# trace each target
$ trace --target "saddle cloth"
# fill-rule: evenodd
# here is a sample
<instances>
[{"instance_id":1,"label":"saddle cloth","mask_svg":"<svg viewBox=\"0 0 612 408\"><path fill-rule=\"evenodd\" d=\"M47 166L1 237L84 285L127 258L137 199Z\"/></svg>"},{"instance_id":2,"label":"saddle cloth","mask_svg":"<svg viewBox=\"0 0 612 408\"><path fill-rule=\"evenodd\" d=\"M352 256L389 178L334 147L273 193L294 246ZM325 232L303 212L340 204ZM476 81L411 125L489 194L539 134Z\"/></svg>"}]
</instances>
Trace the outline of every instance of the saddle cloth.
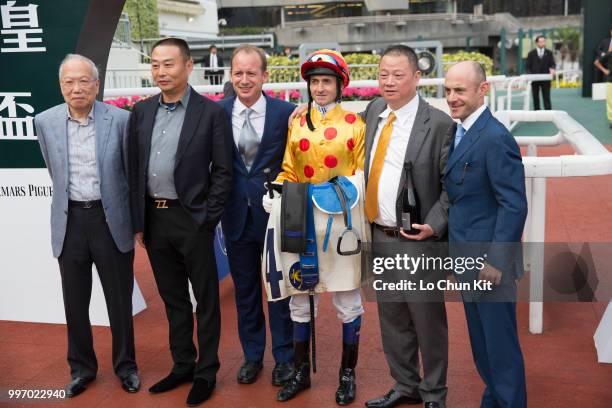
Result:
<instances>
[{"instance_id":1,"label":"saddle cloth","mask_svg":"<svg viewBox=\"0 0 612 408\"><path fill-rule=\"evenodd\" d=\"M316 229L319 281L314 291L318 293L324 292L345 291L359 288L361 279L361 253L346 256L342 256L337 253L336 248L338 239L346 229L343 212L339 202L334 206L334 191L322 191L317 195L313 191L315 231ZM300 262L299 254L280 251L281 235L281 207L282 197L276 197L274 201L268 223L262 262L262 278L269 301L280 300L292 295L305 293L294 288L289 279L292 267ZM370 227L364 214L364 200L365 186L363 172L358 170L355 175L346 178L353 186L343 186L344 192L348 191L348 203L351 208L351 224L361 238L362 243L370 242ZM323 252L323 247L330 214L334 214L329 238L329 247ZM355 248L356 243L352 234L345 237L342 246L348 249Z\"/></svg>"}]
</instances>

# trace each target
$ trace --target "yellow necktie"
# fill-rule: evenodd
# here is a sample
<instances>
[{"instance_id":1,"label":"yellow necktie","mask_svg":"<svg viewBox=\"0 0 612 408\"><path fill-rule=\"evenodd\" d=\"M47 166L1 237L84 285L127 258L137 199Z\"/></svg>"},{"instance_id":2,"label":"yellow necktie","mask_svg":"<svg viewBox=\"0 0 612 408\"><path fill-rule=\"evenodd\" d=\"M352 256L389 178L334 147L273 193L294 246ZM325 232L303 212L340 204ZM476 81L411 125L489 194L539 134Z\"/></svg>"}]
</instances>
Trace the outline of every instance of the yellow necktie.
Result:
<instances>
[{"instance_id":1,"label":"yellow necktie","mask_svg":"<svg viewBox=\"0 0 612 408\"><path fill-rule=\"evenodd\" d=\"M365 208L365 213L370 223L371 223L378 217L378 190L379 182L386 154L393 128L393 123L396 118L395 113L391 112L384 126L381 131L376 150L369 173L368 182L366 189Z\"/></svg>"}]
</instances>

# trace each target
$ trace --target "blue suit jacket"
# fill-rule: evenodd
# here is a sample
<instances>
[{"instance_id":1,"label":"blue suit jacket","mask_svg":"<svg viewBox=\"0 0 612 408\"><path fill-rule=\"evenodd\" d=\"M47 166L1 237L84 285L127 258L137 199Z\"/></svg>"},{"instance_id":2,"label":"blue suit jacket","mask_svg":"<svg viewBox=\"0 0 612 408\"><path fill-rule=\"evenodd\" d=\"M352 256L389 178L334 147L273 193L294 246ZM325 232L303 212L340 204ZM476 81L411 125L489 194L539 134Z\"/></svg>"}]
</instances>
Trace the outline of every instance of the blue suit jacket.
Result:
<instances>
[{"instance_id":1,"label":"blue suit jacket","mask_svg":"<svg viewBox=\"0 0 612 408\"><path fill-rule=\"evenodd\" d=\"M134 240L129 203L127 156L127 140L129 115L127 111L96 101L94 111L96 156L102 205L110 231L115 243L120 251L127 252L134 248ZM69 195L68 186L67 108L66 104L60 104L35 116L35 123L42 154L53 183L53 194L51 208L51 227L53 256L59 257L62 252L67 223Z\"/></svg>"},{"instance_id":2,"label":"blue suit jacket","mask_svg":"<svg viewBox=\"0 0 612 408\"><path fill-rule=\"evenodd\" d=\"M270 168L273 181L280 171L285 148L288 128L288 118L295 108L293 104L264 95L266 102L266 112L264 130L257 154L250 171L248 171L234 142L233 144L233 179L230 199L228 200L222 220L223 231L226 238L235 241L239 240L243 232L247 216L247 211L249 204L251 206L256 234L264 239L268 216L262 206L262 197L267 191L265 187L266 179L262 169ZM232 97L218 102L224 108L231 125L233 104L236 98Z\"/></svg>"},{"instance_id":3,"label":"blue suit jacket","mask_svg":"<svg viewBox=\"0 0 612 408\"><path fill-rule=\"evenodd\" d=\"M523 275L522 258L519 246L514 244L520 242L527 213L527 202L525 190L524 170L518 145L507 129L486 109L464 136L457 148L451 151L444 173L444 182L450 203L448 227L450 243L476 242L481 243L505 243L500 245L488 245L481 249L487 253L487 262L503 271L512 272L516 278Z\"/></svg>"}]
</instances>

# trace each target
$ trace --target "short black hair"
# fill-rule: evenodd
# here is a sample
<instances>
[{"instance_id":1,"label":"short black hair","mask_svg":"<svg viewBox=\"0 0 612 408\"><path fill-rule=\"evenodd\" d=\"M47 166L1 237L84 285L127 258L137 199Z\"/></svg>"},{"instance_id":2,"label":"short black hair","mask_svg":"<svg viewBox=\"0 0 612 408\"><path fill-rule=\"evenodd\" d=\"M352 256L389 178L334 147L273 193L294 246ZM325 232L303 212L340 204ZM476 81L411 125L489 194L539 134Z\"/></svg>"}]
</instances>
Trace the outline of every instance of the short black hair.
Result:
<instances>
[{"instance_id":1,"label":"short black hair","mask_svg":"<svg viewBox=\"0 0 612 408\"><path fill-rule=\"evenodd\" d=\"M151 54L153 53L153 50L159 46L174 46L178 47L185 60L191 59L191 55L189 47L186 41L182 39L174 37L169 37L157 41L152 47Z\"/></svg>"},{"instance_id":2,"label":"short black hair","mask_svg":"<svg viewBox=\"0 0 612 408\"><path fill-rule=\"evenodd\" d=\"M543 35L538 35L537 37L536 35L535 42L538 42L540 38L542 38L546 40L546 37Z\"/></svg>"},{"instance_id":3,"label":"short black hair","mask_svg":"<svg viewBox=\"0 0 612 408\"><path fill-rule=\"evenodd\" d=\"M413 71L419 70L418 65L418 59L416 53L413 48L402 44L395 44L397 45L392 45L385 49L381 55L381 59L387 55L398 56L404 56L408 59L409 63L413 69Z\"/></svg>"},{"instance_id":4,"label":"short black hair","mask_svg":"<svg viewBox=\"0 0 612 408\"><path fill-rule=\"evenodd\" d=\"M213 44L209 46L209 50L210 52L213 48L216 49L217 49L217 46L214 44Z\"/></svg>"}]
</instances>

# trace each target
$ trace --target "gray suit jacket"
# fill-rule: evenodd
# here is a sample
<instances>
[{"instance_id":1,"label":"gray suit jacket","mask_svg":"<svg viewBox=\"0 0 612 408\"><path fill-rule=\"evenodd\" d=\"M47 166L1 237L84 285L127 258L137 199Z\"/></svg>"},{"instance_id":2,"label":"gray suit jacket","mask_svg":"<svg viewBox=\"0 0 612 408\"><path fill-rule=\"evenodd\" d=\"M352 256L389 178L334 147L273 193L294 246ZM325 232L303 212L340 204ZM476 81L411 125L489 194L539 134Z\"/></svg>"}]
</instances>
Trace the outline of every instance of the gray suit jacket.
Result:
<instances>
[{"instance_id":1,"label":"gray suit jacket","mask_svg":"<svg viewBox=\"0 0 612 408\"><path fill-rule=\"evenodd\" d=\"M438 239L445 237L447 229L448 215L448 198L443 186L442 178L448 155L449 148L453 135L453 122L451 118L440 110L434 108L421 98L408 144L405 155L405 160L413 163L413 178L420 203L422 223L430 225L437 235ZM366 183L369 172L370 155L379 120L379 116L388 106L383 98L377 98L370 103L362 115L366 123L365 156L365 167ZM402 171L396 202L397 227L401 227L401 191L406 179Z\"/></svg>"},{"instance_id":2,"label":"gray suit jacket","mask_svg":"<svg viewBox=\"0 0 612 408\"><path fill-rule=\"evenodd\" d=\"M96 101L94 111L96 154L102 204L109 228L115 243L120 251L127 252L135 248L129 203L129 194L127 176L127 142L129 113L121 109ZM51 234L53 255L58 258L62 251L66 231L69 195L68 189L67 108L67 104L60 104L35 116L35 124L41 151L53 183L53 194L51 208Z\"/></svg>"}]
</instances>

